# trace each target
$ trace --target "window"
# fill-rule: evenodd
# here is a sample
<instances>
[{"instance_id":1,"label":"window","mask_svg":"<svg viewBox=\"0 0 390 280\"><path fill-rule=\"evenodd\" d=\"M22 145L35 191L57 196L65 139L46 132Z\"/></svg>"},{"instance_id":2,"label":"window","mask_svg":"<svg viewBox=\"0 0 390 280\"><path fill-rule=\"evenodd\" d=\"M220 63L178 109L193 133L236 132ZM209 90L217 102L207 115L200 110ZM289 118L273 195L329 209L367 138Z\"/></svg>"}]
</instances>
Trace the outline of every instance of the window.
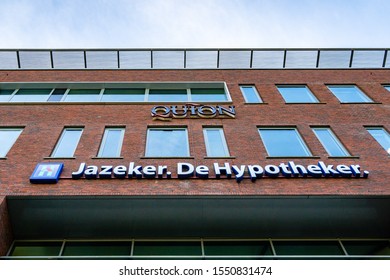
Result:
<instances>
[{"instance_id":1,"label":"window","mask_svg":"<svg viewBox=\"0 0 390 280\"><path fill-rule=\"evenodd\" d=\"M371 128L367 128L367 130L375 139L387 152L389 155L390 153L390 136L389 134L384 128L380 127L373 127Z\"/></svg>"},{"instance_id":2,"label":"window","mask_svg":"<svg viewBox=\"0 0 390 280\"><path fill-rule=\"evenodd\" d=\"M373 102L370 98L365 95L359 88L354 85L331 85L333 86L328 86L329 90L338 98L341 103L362 103Z\"/></svg>"},{"instance_id":3,"label":"window","mask_svg":"<svg viewBox=\"0 0 390 280\"><path fill-rule=\"evenodd\" d=\"M225 92L223 88L192 88L191 91L191 101L200 102L210 102L223 101L227 101L226 93Z\"/></svg>"},{"instance_id":4,"label":"window","mask_svg":"<svg viewBox=\"0 0 390 280\"><path fill-rule=\"evenodd\" d=\"M249 86L240 86L241 91L244 97L246 103L261 103L263 102L258 93L255 87L256 86L251 86L247 85Z\"/></svg>"},{"instance_id":5,"label":"window","mask_svg":"<svg viewBox=\"0 0 390 280\"><path fill-rule=\"evenodd\" d=\"M9 101L10 98L14 91L13 89L0 89L0 102L5 102Z\"/></svg>"},{"instance_id":6,"label":"window","mask_svg":"<svg viewBox=\"0 0 390 280\"><path fill-rule=\"evenodd\" d=\"M64 101L67 102L90 102L99 101L101 89L71 89L66 96Z\"/></svg>"},{"instance_id":7,"label":"window","mask_svg":"<svg viewBox=\"0 0 390 280\"><path fill-rule=\"evenodd\" d=\"M146 151L145 155L148 157L189 157L189 148L187 130L186 128L149 128L147 134L147 140Z\"/></svg>"},{"instance_id":8,"label":"window","mask_svg":"<svg viewBox=\"0 0 390 280\"><path fill-rule=\"evenodd\" d=\"M228 157L229 153L224 135L223 129L221 128L204 128L203 130L205 141L206 146L207 156L212 157Z\"/></svg>"},{"instance_id":9,"label":"window","mask_svg":"<svg viewBox=\"0 0 390 280\"><path fill-rule=\"evenodd\" d=\"M387 89L389 92L390 90L390 86L384 86L386 90Z\"/></svg>"},{"instance_id":10,"label":"window","mask_svg":"<svg viewBox=\"0 0 390 280\"><path fill-rule=\"evenodd\" d=\"M315 134L325 149L330 156L350 156L350 155L331 130L330 128L313 128L313 130Z\"/></svg>"},{"instance_id":11,"label":"window","mask_svg":"<svg viewBox=\"0 0 390 280\"><path fill-rule=\"evenodd\" d=\"M130 83L119 83L43 83L39 84L35 83L7 83L0 91L0 102L176 102L180 103L195 102L229 102L231 99L227 88L224 82L196 82L142 83L138 82Z\"/></svg>"},{"instance_id":12,"label":"window","mask_svg":"<svg viewBox=\"0 0 390 280\"><path fill-rule=\"evenodd\" d=\"M60 138L51 156L54 157L73 157L75 151L81 136L83 129L81 128L65 128L62 133Z\"/></svg>"},{"instance_id":13,"label":"window","mask_svg":"<svg viewBox=\"0 0 390 280\"><path fill-rule=\"evenodd\" d=\"M19 136L21 134L22 130L21 128L0 128L0 157L6 157L7 154L14 144Z\"/></svg>"},{"instance_id":14,"label":"window","mask_svg":"<svg viewBox=\"0 0 390 280\"><path fill-rule=\"evenodd\" d=\"M286 103L318 103L317 99L307 87L308 86L292 85L285 85L287 86L280 85L282 86L277 86L278 91L280 92Z\"/></svg>"},{"instance_id":15,"label":"window","mask_svg":"<svg viewBox=\"0 0 390 280\"><path fill-rule=\"evenodd\" d=\"M11 102L45 102L47 101L52 90L53 89L19 89L13 97L12 96Z\"/></svg>"},{"instance_id":16,"label":"window","mask_svg":"<svg viewBox=\"0 0 390 280\"><path fill-rule=\"evenodd\" d=\"M261 137L266 149L269 156L274 157L281 157L304 156L312 156L309 150L298 132L295 128L260 128L259 131Z\"/></svg>"},{"instance_id":17,"label":"window","mask_svg":"<svg viewBox=\"0 0 390 280\"><path fill-rule=\"evenodd\" d=\"M143 102L145 98L145 90L146 89L143 88L139 89L105 89L101 101L106 102Z\"/></svg>"},{"instance_id":18,"label":"window","mask_svg":"<svg viewBox=\"0 0 390 280\"><path fill-rule=\"evenodd\" d=\"M121 150L123 139L125 129L123 128L106 128L103 137L101 145L99 151L98 156L101 157L120 157Z\"/></svg>"},{"instance_id":19,"label":"window","mask_svg":"<svg viewBox=\"0 0 390 280\"><path fill-rule=\"evenodd\" d=\"M187 101L188 99L187 94L187 90L185 89L176 90L164 89L152 89L150 90L149 91L149 101L156 102L163 102L167 101L176 102L180 102Z\"/></svg>"}]
</instances>

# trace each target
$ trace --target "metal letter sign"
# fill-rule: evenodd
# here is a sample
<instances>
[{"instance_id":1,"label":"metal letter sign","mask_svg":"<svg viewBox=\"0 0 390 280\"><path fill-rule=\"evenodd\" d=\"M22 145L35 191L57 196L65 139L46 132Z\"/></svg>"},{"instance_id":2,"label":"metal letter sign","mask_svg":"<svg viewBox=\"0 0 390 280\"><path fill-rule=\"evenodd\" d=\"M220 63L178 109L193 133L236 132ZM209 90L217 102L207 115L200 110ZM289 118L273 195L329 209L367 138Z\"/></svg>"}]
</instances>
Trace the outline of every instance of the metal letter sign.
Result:
<instances>
[{"instance_id":1,"label":"metal letter sign","mask_svg":"<svg viewBox=\"0 0 390 280\"><path fill-rule=\"evenodd\" d=\"M30 182L32 183L41 184L49 183L50 184L57 183L58 181L63 168L63 163L54 163L48 162L50 163L39 163L37 164L35 169L30 178Z\"/></svg>"}]
</instances>

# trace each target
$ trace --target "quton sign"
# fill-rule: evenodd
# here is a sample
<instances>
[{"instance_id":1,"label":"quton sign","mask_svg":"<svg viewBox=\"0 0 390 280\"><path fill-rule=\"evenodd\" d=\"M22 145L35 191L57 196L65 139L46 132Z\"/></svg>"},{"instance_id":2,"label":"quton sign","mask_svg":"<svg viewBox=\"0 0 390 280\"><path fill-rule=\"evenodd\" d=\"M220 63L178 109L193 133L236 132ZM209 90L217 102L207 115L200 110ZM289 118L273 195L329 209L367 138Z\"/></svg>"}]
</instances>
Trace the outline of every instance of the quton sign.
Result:
<instances>
[{"instance_id":1,"label":"quton sign","mask_svg":"<svg viewBox=\"0 0 390 280\"><path fill-rule=\"evenodd\" d=\"M268 165L262 166L257 164L253 165L232 165L227 162L223 164L215 163L210 167L205 165L194 165L190 163L181 162L176 164L176 169L173 173L166 165L139 165L132 161L127 165L102 165L100 166L83 163L79 164L78 170L72 171L72 179L122 179L126 178L130 179L134 178L139 179L170 179L174 178L183 179L200 178L204 179L213 178L219 179L224 178L229 179L234 178L238 183L245 179L249 179L254 183L257 179L266 178L303 178L307 177L322 178L368 178L370 172L361 170L360 165L346 165L342 164L336 165L330 165L320 161L316 164L305 165L297 164L293 161L286 162L288 163L283 162L278 165ZM47 167L42 169L41 166L47 166L53 163L39 163L30 179L30 183L54 183L58 181L62 168L56 173L51 173Z\"/></svg>"},{"instance_id":2,"label":"quton sign","mask_svg":"<svg viewBox=\"0 0 390 280\"><path fill-rule=\"evenodd\" d=\"M169 121L173 119L182 118L235 118L236 114L235 110L235 106L230 106L227 108L221 106L217 106L194 104L187 104L178 106L176 105L166 106L162 105L156 106L151 109L151 115L154 120L158 120Z\"/></svg>"}]
</instances>

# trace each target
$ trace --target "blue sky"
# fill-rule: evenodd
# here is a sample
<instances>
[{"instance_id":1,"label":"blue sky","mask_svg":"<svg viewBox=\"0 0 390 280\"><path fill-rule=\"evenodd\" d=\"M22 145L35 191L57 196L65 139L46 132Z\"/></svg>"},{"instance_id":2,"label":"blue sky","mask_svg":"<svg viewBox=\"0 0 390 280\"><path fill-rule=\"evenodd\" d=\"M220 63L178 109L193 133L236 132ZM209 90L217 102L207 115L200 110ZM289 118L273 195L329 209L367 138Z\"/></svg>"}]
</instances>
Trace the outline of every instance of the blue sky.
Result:
<instances>
[{"instance_id":1,"label":"blue sky","mask_svg":"<svg viewBox=\"0 0 390 280\"><path fill-rule=\"evenodd\" d=\"M172 48L176 47L181 48L291 48L298 47L317 48L356 48L369 47L390 48L390 0L384 0L168 0L0 0L0 48Z\"/></svg>"}]
</instances>

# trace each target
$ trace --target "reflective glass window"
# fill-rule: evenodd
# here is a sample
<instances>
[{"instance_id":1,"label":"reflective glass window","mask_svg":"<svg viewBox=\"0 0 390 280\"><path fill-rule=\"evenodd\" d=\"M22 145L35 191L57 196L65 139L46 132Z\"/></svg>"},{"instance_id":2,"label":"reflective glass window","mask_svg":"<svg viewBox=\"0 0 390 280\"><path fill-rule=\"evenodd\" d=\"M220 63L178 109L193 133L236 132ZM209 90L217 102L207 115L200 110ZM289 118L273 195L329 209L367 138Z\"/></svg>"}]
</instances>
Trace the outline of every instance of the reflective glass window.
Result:
<instances>
[{"instance_id":1,"label":"reflective glass window","mask_svg":"<svg viewBox=\"0 0 390 280\"><path fill-rule=\"evenodd\" d=\"M331 130L330 128L313 128L313 130L315 134L327 152L330 156L349 156L349 153L337 138Z\"/></svg>"},{"instance_id":2,"label":"reflective glass window","mask_svg":"<svg viewBox=\"0 0 390 280\"><path fill-rule=\"evenodd\" d=\"M264 144L269 156L276 156L280 157L287 156L285 157L296 156L311 156L310 152L297 130L293 128L261 128L259 130L261 138Z\"/></svg>"},{"instance_id":3,"label":"reflective glass window","mask_svg":"<svg viewBox=\"0 0 390 280\"><path fill-rule=\"evenodd\" d=\"M341 103L362 103L373 102L370 98L363 93L359 88L354 85L335 85L333 86L328 86L329 90L338 98Z\"/></svg>"},{"instance_id":4,"label":"reflective glass window","mask_svg":"<svg viewBox=\"0 0 390 280\"><path fill-rule=\"evenodd\" d=\"M148 128L146 151L146 156L151 157L185 157L189 156L189 147L188 140L187 129L183 128Z\"/></svg>"},{"instance_id":5,"label":"reflective glass window","mask_svg":"<svg viewBox=\"0 0 390 280\"><path fill-rule=\"evenodd\" d=\"M207 156L212 157L228 157L229 153L225 138L224 133L222 128L205 128L203 129L205 141L206 146Z\"/></svg>"},{"instance_id":6,"label":"reflective glass window","mask_svg":"<svg viewBox=\"0 0 390 280\"><path fill-rule=\"evenodd\" d=\"M388 132L384 129L380 127L374 127L372 128L367 128L367 130L382 147L386 150L389 155L390 153L390 136Z\"/></svg>"},{"instance_id":7,"label":"reflective glass window","mask_svg":"<svg viewBox=\"0 0 390 280\"><path fill-rule=\"evenodd\" d=\"M82 134L83 130L82 128L65 128L62 133L58 142L51 156L54 157L73 157L75 151Z\"/></svg>"},{"instance_id":8,"label":"reflective glass window","mask_svg":"<svg viewBox=\"0 0 390 280\"><path fill-rule=\"evenodd\" d=\"M250 103L261 103L263 102L254 86L240 86L240 88L245 100L245 102Z\"/></svg>"},{"instance_id":9,"label":"reflective glass window","mask_svg":"<svg viewBox=\"0 0 390 280\"><path fill-rule=\"evenodd\" d=\"M145 99L145 89L140 88L142 89L105 89L102 97L101 101L106 102L143 102Z\"/></svg>"},{"instance_id":10,"label":"reflective glass window","mask_svg":"<svg viewBox=\"0 0 390 280\"><path fill-rule=\"evenodd\" d=\"M9 101L9 100L11 96L14 91L13 89L0 89L0 102L5 102Z\"/></svg>"},{"instance_id":11,"label":"reflective glass window","mask_svg":"<svg viewBox=\"0 0 390 280\"><path fill-rule=\"evenodd\" d=\"M71 89L66 96L64 101L67 102L94 102L99 101L100 95L100 89Z\"/></svg>"},{"instance_id":12,"label":"reflective glass window","mask_svg":"<svg viewBox=\"0 0 390 280\"><path fill-rule=\"evenodd\" d=\"M226 101L228 100L225 92L223 88L192 88L191 91L191 100L197 102L207 102Z\"/></svg>"},{"instance_id":13,"label":"reflective glass window","mask_svg":"<svg viewBox=\"0 0 390 280\"><path fill-rule=\"evenodd\" d=\"M278 86L277 88L279 92L280 92L286 103L318 103L318 100L306 86L302 86L295 85L291 86Z\"/></svg>"},{"instance_id":14,"label":"reflective glass window","mask_svg":"<svg viewBox=\"0 0 390 280\"><path fill-rule=\"evenodd\" d=\"M23 129L19 128L0 128L0 157L6 157L7 154L14 144L21 133Z\"/></svg>"},{"instance_id":15,"label":"reflective glass window","mask_svg":"<svg viewBox=\"0 0 390 280\"><path fill-rule=\"evenodd\" d=\"M179 102L188 101L187 90L185 89L173 90L175 89L151 89L150 88L149 93L148 101L157 102L169 102L167 101L174 102Z\"/></svg>"},{"instance_id":16,"label":"reflective glass window","mask_svg":"<svg viewBox=\"0 0 390 280\"><path fill-rule=\"evenodd\" d=\"M12 96L11 102L43 102L47 101L52 90L53 89L19 89L13 97Z\"/></svg>"},{"instance_id":17,"label":"reflective glass window","mask_svg":"<svg viewBox=\"0 0 390 280\"><path fill-rule=\"evenodd\" d=\"M101 145L99 151L98 156L101 157L119 157L121 152L122 145L125 128L106 128L103 137Z\"/></svg>"}]
</instances>

